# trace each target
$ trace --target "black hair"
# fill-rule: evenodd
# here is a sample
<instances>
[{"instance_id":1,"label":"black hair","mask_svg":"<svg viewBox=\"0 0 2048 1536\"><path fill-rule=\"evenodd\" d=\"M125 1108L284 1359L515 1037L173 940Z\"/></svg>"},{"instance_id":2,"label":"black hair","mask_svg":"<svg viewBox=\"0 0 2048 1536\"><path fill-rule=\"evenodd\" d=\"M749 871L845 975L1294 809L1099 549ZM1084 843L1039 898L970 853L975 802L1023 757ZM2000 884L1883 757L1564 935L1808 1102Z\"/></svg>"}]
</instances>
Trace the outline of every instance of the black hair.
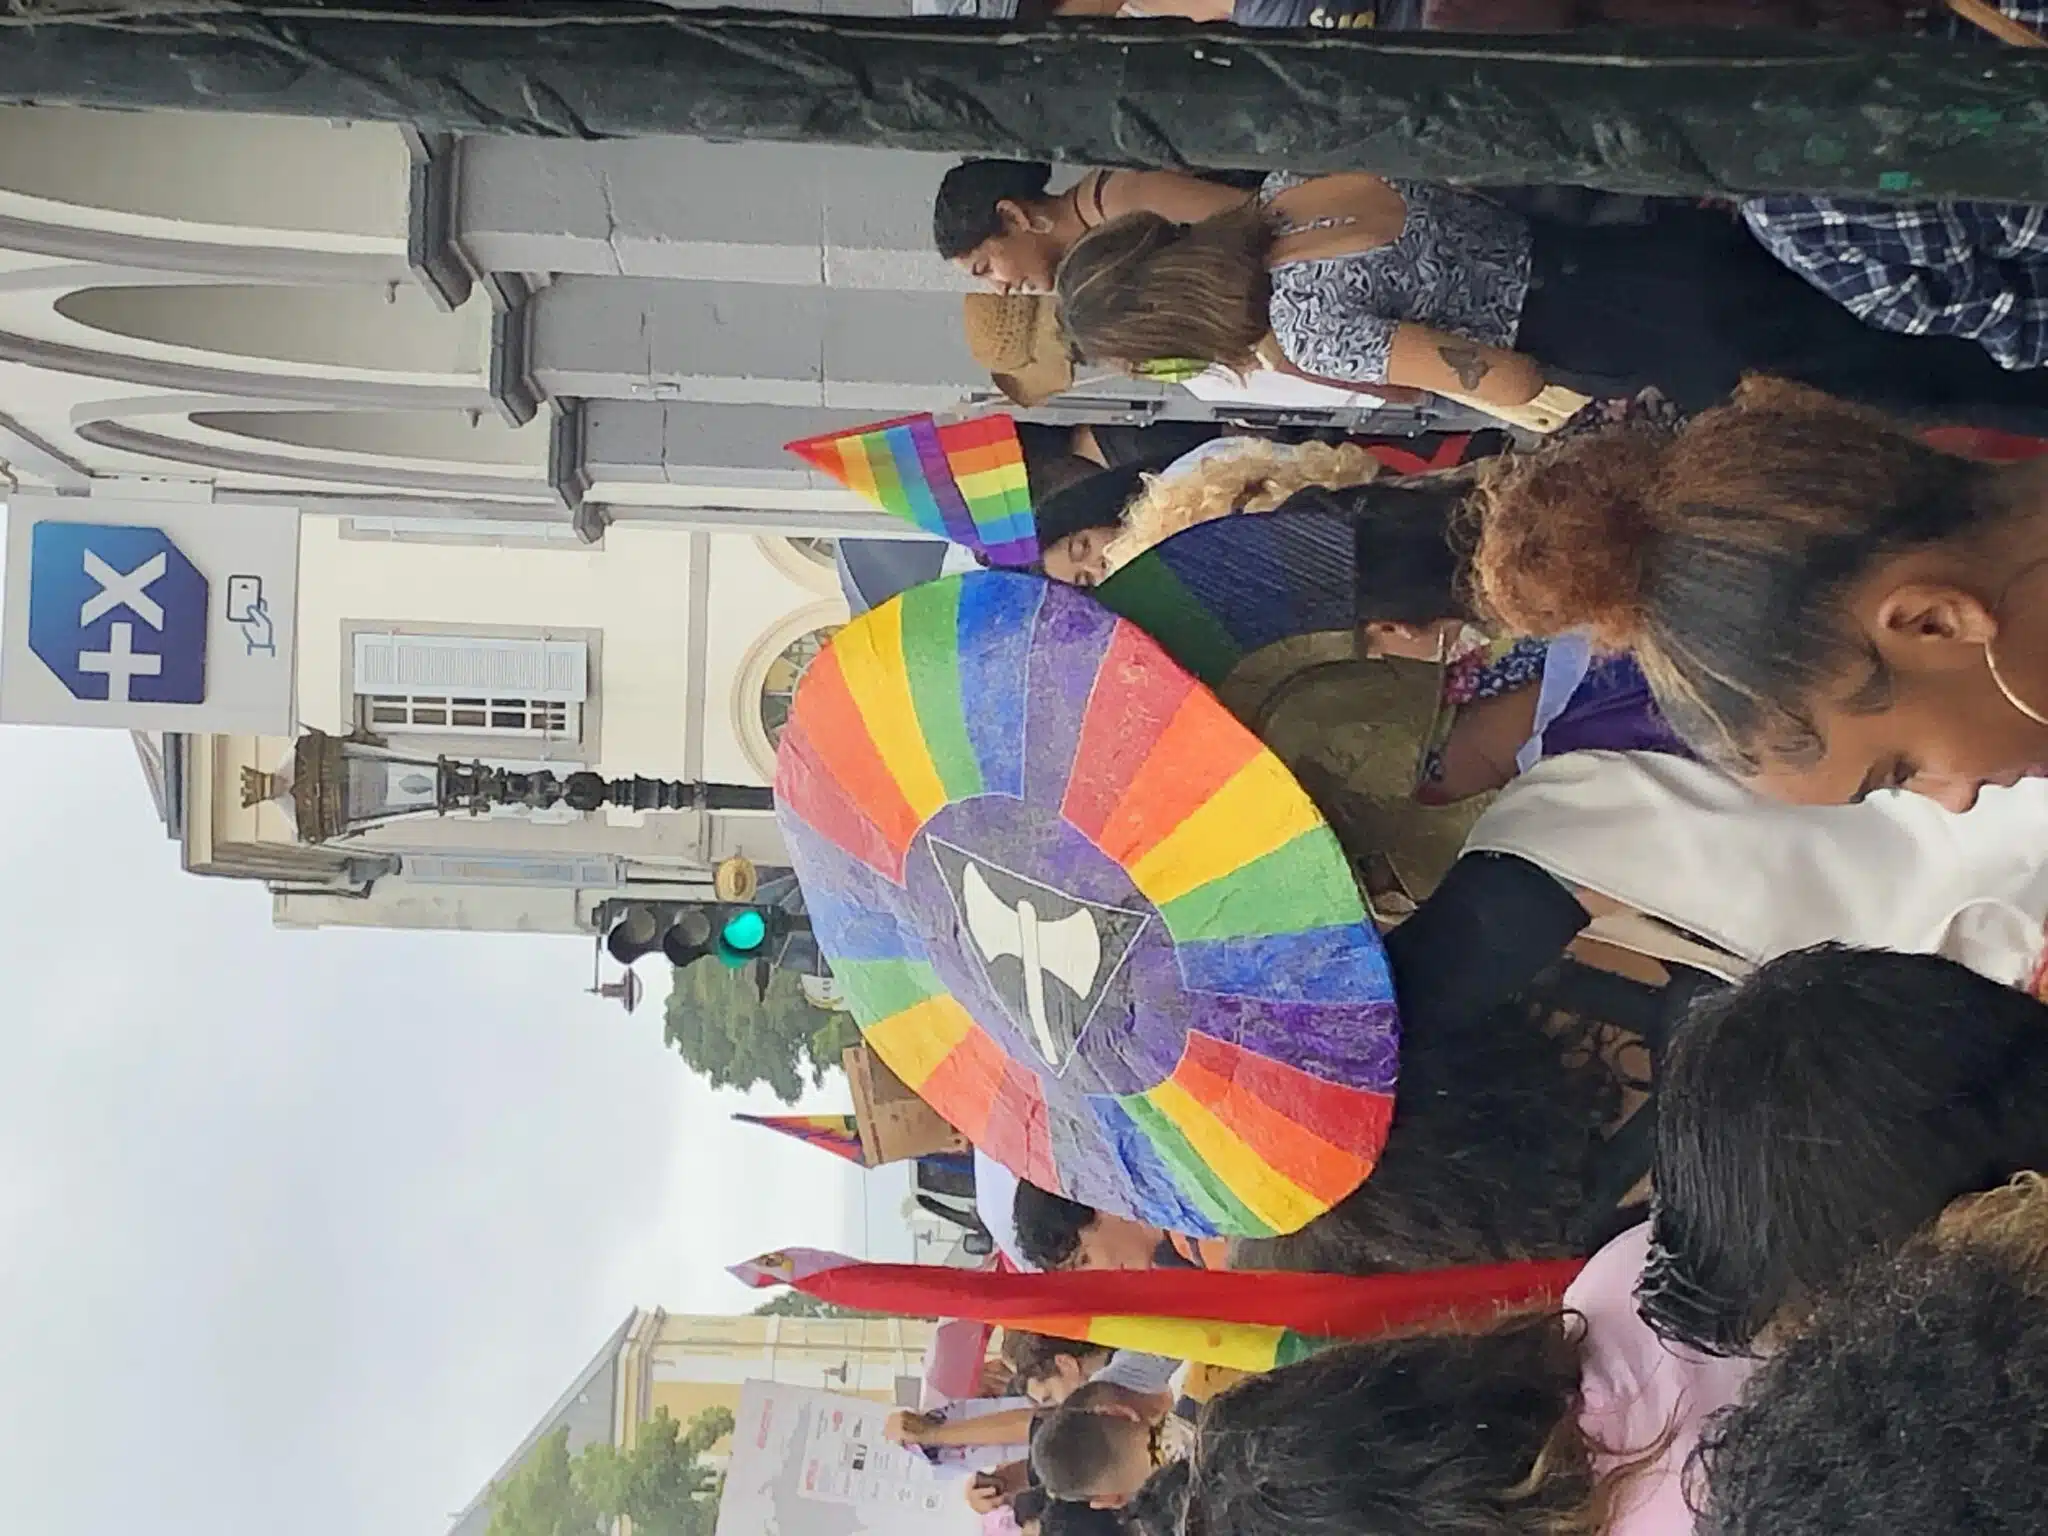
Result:
<instances>
[{"instance_id":1,"label":"black hair","mask_svg":"<svg viewBox=\"0 0 2048 1536\"><path fill-rule=\"evenodd\" d=\"M1020 1178L1013 1201L1012 1216L1019 1253L1029 1263L1043 1270L1058 1270L1072 1263L1079 1251L1082 1234L1095 1222L1098 1213L1092 1208L1045 1190Z\"/></svg>"},{"instance_id":2,"label":"black hair","mask_svg":"<svg viewBox=\"0 0 2048 1536\"><path fill-rule=\"evenodd\" d=\"M1099 1509L1087 1503L1069 1500L1048 1499L1041 1523L1041 1536L1118 1536L1127 1528L1122 1513L1115 1509Z\"/></svg>"},{"instance_id":3,"label":"black hair","mask_svg":"<svg viewBox=\"0 0 2048 1536\"><path fill-rule=\"evenodd\" d=\"M969 159L951 168L942 179L933 205L933 238L938 254L949 261L961 258L1004 230L995 206L1002 201L1026 202L1044 197L1053 170L1048 163L993 159Z\"/></svg>"},{"instance_id":4,"label":"black hair","mask_svg":"<svg viewBox=\"0 0 2048 1536\"><path fill-rule=\"evenodd\" d=\"M1354 529L1354 578L1359 623L1374 621L1422 625L1450 618L1475 617L1466 586L1468 554L1459 537L1462 509L1472 484L1471 475L1452 472L1397 481L1377 480L1346 488L1309 487L1288 498L1275 512L1331 512L1349 519Z\"/></svg>"},{"instance_id":5,"label":"black hair","mask_svg":"<svg viewBox=\"0 0 2048 1536\"><path fill-rule=\"evenodd\" d=\"M1881 1263L1867 1264L1813 1312L1800 1332L1748 1382L1742 1404L1710 1420L1694 1464L1705 1470L1700 1536L2018 1536L2039 1531L2048 1502L2048 1316L2037 1273L1992 1245L1921 1242Z\"/></svg>"},{"instance_id":6,"label":"black hair","mask_svg":"<svg viewBox=\"0 0 2048 1536\"><path fill-rule=\"evenodd\" d=\"M1107 469L1089 463L1090 472L1041 502L1034 490L1034 522L1041 552L1084 528L1119 528L1128 505L1145 489L1145 476L1161 472L1187 451L1175 440Z\"/></svg>"},{"instance_id":7,"label":"black hair","mask_svg":"<svg viewBox=\"0 0 2048 1536\"><path fill-rule=\"evenodd\" d=\"M1516 1319L1481 1334L1416 1336L1343 1346L1239 1383L1213 1400L1204 1412L1188 1482L1185 1536L1427 1536L1559 1536L1597 1530L1597 1490L1589 1446L1577 1429L1581 1354L1557 1312Z\"/></svg>"},{"instance_id":8,"label":"black hair","mask_svg":"<svg viewBox=\"0 0 2048 1536\"><path fill-rule=\"evenodd\" d=\"M1460 1264L1571 1257L1584 1253L1605 1130L1620 1108L1622 1083L1597 1046L1598 1024L1555 1021L1542 1002L1519 996L1475 1015L1404 1015L1399 1081L1391 1124L1377 1166L1356 1190L1306 1227L1283 1237L1241 1240L1232 1245L1232 1267L1347 1273L1423 1270Z\"/></svg>"},{"instance_id":9,"label":"black hair","mask_svg":"<svg viewBox=\"0 0 2048 1536\"><path fill-rule=\"evenodd\" d=\"M1181 1536L1189 1498L1190 1468L1186 1460L1173 1460L1157 1470L1122 1510L1125 1526L1132 1536Z\"/></svg>"},{"instance_id":10,"label":"black hair","mask_svg":"<svg viewBox=\"0 0 2048 1536\"><path fill-rule=\"evenodd\" d=\"M1640 1294L1644 1319L1663 1336L1715 1354L1742 1353L1787 1303L1800 1304L1823 1292L1864 1254L1895 1249L1955 1198L2048 1163L2048 1011L2028 996L1940 957L1861 951L1828 944L1773 960L1737 989L1699 1003L1675 1030L1660 1066L1652 1253Z\"/></svg>"},{"instance_id":11,"label":"black hair","mask_svg":"<svg viewBox=\"0 0 2048 1536\"><path fill-rule=\"evenodd\" d=\"M1051 1497L1084 1500L1103 1494L1102 1483L1115 1467L1117 1456L1116 1435L1145 1428L1141 1420L1123 1414L1103 1411L1106 1404L1121 1400L1121 1393L1084 1391L1044 1416L1030 1444L1031 1465Z\"/></svg>"},{"instance_id":12,"label":"black hair","mask_svg":"<svg viewBox=\"0 0 2048 1536\"><path fill-rule=\"evenodd\" d=\"M1100 472L1101 465L1072 452L1072 428L1038 423L1013 421L1025 467L1028 491L1034 508L1043 506L1073 486Z\"/></svg>"}]
</instances>

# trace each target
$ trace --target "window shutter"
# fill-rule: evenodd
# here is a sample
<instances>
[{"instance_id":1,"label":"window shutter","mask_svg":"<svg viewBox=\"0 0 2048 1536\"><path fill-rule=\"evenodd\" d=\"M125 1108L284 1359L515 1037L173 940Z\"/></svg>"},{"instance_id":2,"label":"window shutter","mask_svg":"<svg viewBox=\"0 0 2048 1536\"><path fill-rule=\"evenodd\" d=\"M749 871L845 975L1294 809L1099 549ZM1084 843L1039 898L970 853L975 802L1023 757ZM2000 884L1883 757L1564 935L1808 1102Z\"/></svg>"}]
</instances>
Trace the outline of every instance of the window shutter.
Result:
<instances>
[{"instance_id":1,"label":"window shutter","mask_svg":"<svg viewBox=\"0 0 2048 1536\"><path fill-rule=\"evenodd\" d=\"M510 639L462 636L359 633L354 637L354 685L357 693L422 694L491 694L579 704L586 701L588 689L588 648L584 641Z\"/></svg>"}]
</instances>

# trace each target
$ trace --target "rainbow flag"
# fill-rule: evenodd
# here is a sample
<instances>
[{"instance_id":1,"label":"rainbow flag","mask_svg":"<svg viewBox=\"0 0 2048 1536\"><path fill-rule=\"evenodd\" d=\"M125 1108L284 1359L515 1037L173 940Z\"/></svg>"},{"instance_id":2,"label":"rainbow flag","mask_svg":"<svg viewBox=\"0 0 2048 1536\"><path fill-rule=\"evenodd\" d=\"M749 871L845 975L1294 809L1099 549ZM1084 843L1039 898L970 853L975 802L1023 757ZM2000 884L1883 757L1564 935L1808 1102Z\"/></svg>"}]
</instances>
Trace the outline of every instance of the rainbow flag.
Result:
<instances>
[{"instance_id":1,"label":"rainbow flag","mask_svg":"<svg viewBox=\"0 0 2048 1536\"><path fill-rule=\"evenodd\" d=\"M759 1125L804 1142L864 1167L866 1163L855 1117L851 1114L763 1115L737 1113L732 1117L738 1121Z\"/></svg>"},{"instance_id":2,"label":"rainbow flag","mask_svg":"<svg viewBox=\"0 0 2048 1536\"><path fill-rule=\"evenodd\" d=\"M1372 1338L1416 1329L1482 1326L1502 1313L1556 1307L1583 1260L1529 1261L1411 1273L1358 1276L1288 1272L1170 1269L1013 1274L929 1266L866 1263L817 1249L786 1249L731 1268L730 1273L755 1289L786 1284L816 1298L865 1311L972 1320L1254 1373L1290 1363L1334 1341Z\"/></svg>"},{"instance_id":3,"label":"rainbow flag","mask_svg":"<svg viewBox=\"0 0 2048 1536\"><path fill-rule=\"evenodd\" d=\"M926 532L981 553L996 565L1030 566L1038 559L1037 539L1021 445L1010 416L994 415L941 425L928 413L790 443L785 448L870 502Z\"/></svg>"}]
</instances>

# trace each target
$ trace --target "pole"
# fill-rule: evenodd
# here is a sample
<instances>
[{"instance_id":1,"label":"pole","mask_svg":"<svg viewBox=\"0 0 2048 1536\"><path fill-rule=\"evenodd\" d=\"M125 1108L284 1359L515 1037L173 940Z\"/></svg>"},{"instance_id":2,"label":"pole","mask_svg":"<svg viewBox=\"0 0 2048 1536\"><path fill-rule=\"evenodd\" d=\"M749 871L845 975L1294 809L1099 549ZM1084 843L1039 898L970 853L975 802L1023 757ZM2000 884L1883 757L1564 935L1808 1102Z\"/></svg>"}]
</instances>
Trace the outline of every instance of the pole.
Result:
<instances>
[{"instance_id":1,"label":"pole","mask_svg":"<svg viewBox=\"0 0 2048 1536\"><path fill-rule=\"evenodd\" d=\"M637 775L607 778L591 770L579 770L562 777L547 769L519 770L479 761L464 762L444 757L439 760L435 809L442 814L460 811L481 815L494 807L519 806L544 810L561 803L585 815L607 806L640 811L773 811L775 803L772 788L758 786L657 779Z\"/></svg>"},{"instance_id":2,"label":"pole","mask_svg":"<svg viewBox=\"0 0 2048 1536\"><path fill-rule=\"evenodd\" d=\"M392 121L450 133L609 137L681 135L1048 158L1101 165L1346 170L1477 184L1568 184L1677 196L1779 191L2048 202L2048 55L1913 39L1862 40L1794 33L1568 33L1537 38L1420 34L1243 32L1175 23L1064 23L1021 29L951 22L670 9L633 0L424 0L222 6L218 0L146 0L134 12L110 11L108 0L17 0L0 39L0 102L170 108Z\"/></svg>"}]
</instances>

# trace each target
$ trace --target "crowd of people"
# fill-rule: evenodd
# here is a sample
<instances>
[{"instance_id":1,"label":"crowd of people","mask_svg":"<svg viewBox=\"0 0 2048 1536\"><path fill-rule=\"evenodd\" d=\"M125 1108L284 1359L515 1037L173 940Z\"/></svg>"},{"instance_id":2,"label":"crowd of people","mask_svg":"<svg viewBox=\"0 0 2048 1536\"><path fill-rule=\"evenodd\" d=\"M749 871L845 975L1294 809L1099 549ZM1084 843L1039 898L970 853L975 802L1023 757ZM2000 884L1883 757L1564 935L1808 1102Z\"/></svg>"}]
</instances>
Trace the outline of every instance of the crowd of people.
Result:
<instances>
[{"instance_id":1,"label":"crowd of people","mask_svg":"<svg viewBox=\"0 0 2048 1536\"><path fill-rule=\"evenodd\" d=\"M1807 199L1601 209L1361 175L1210 180L1164 173L1090 172L1057 191L1045 165L971 160L944 178L933 213L936 250L987 289L967 304L970 346L1019 405L1042 405L1089 368L1193 386L1208 398L1458 405L1457 425L1424 435L1249 434L1208 422L1141 428L1019 426L1046 577L1101 588L1168 541L1226 537L1239 516L1339 529L1352 558L1357 653L1437 667L1443 704L1401 790L1416 812L1485 802L1460 855L1397 910L1377 905L1402 1018L1401 1078L1383 1157L1356 1192L1295 1234L1225 1243L1164 1231L1021 1182L990 1221L1016 1265L1046 1270L1175 1267L1387 1272L1522 1259L1588 1258L1560 1307L1343 1344L1251 1377L1014 1331L1001 1346L1012 1410L971 1420L899 1414L890 1431L907 1444L1013 1446L971 1483L970 1499L1001 1531L1148 1536L1768 1536L2033 1531L2048 1500L2048 860L2048 555L2048 210L1949 204L1898 209ZM1802 24L1902 29L1925 19L1858 7L1801 7ZM1379 6L1377 25L1457 28L1456 8ZM1170 13L1249 25L1258 0ZM1559 26L1614 8L1556 7ZM940 14L1015 15L963 0Z\"/></svg>"}]
</instances>

